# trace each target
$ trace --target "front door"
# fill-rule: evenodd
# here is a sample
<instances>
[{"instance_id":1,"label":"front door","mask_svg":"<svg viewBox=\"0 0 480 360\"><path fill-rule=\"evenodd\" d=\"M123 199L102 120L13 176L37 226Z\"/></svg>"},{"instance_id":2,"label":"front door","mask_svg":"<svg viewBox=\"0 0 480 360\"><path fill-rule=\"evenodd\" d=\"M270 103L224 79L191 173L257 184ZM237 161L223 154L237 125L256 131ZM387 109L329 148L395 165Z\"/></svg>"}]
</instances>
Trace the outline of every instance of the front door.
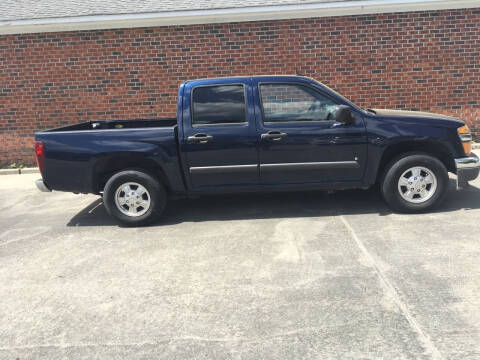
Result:
<instances>
[{"instance_id":1,"label":"front door","mask_svg":"<svg viewBox=\"0 0 480 360\"><path fill-rule=\"evenodd\" d=\"M366 160L366 131L360 114L355 114L356 122L349 125L337 124L334 119L336 109L339 104L337 100L315 88L303 83L268 82L258 84L256 94L260 100L261 111L257 115L259 131L259 142L260 183L265 184L349 183L356 183L361 181Z\"/></svg>"},{"instance_id":2,"label":"front door","mask_svg":"<svg viewBox=\"0 0 480 360\"><path fill-rule=\"evenodd\" d=\"M184 102L189 111L184 111L183 118L183 137L181 141L182 152L185 153L191 188L195 190L207 190L211 187L223 187L232 188L248 186L258 184L259 179L257 145L254 111L248 104L252 102L253 97L249 78L234 84L225 80L209 80L203 83L196 82L195 86L186 85L185 91Z\"/></svg>"}]
</instances>

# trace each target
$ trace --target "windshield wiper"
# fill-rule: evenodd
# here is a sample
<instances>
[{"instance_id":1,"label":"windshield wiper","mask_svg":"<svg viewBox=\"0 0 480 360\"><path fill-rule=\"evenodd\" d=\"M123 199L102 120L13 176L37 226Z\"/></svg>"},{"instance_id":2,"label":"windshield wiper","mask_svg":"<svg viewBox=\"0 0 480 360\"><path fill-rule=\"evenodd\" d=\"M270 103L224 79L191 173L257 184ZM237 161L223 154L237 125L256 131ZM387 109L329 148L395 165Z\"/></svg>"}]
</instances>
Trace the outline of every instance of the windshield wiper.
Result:
<instances>
[{"instance_id":1,"label":"windshield wiper","mask_svg":"<svg viewBox=\"0 0 480 360\"><path fill-rule=\"evenodd\" d=\"M376 114L376 111L372 109L368 108L364 108L364 110L370 112L374 114Z\"/></svg>"}]
</instances>

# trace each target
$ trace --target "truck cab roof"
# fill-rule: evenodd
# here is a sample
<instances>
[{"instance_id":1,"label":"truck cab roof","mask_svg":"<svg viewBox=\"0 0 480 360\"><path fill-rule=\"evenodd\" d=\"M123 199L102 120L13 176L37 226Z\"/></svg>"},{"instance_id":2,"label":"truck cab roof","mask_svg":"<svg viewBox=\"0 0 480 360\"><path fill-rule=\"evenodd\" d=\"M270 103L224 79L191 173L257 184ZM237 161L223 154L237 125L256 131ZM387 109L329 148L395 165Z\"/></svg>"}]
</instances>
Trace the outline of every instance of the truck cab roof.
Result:
<instances>
[{"instance_id":1,"label":"truck cab roof","mask_svg":"<svg viewBox=\"0 0 480 360\"><path fill-rule=\"evenodd\" d=\"M233 76L225 77L205 78L201 78L192 80L188 80L184 82L184 84L198 82L219 81L243 81L251 79L255 79L258 81L266 81L279 80L279 79L287 81L294 81L303 80L303 81L307 80L317 82L316 80L310 77L305 76L301 75L257 75L253 76Z\"/></svg>"}]
</instances>

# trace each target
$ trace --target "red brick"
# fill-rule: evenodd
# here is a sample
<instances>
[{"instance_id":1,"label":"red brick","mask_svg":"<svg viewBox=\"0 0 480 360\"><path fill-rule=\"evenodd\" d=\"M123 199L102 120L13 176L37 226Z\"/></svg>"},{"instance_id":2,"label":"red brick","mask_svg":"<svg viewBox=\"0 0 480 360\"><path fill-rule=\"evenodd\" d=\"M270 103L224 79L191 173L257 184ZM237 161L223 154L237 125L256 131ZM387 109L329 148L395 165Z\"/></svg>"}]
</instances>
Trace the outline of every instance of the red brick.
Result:
<instances>
[{"instance_id":1,"label":"red brick","mask_svg":"<svg viewBox=\"0 0 480 360\"><path fill-rule=\"evenodd\" d=\"M361 106L421 110L453 115L467 121L478 139L480 131L480 10L471 9L324 18L162 27L151 28L12 35L0 36L0 166L14 161L33 163L33 133L37 130L89 120L173 116L176 111L176 94L179 83L188 79L220 76L301 73L315 78L334 88Z\"/></svg>"}]
</instances>

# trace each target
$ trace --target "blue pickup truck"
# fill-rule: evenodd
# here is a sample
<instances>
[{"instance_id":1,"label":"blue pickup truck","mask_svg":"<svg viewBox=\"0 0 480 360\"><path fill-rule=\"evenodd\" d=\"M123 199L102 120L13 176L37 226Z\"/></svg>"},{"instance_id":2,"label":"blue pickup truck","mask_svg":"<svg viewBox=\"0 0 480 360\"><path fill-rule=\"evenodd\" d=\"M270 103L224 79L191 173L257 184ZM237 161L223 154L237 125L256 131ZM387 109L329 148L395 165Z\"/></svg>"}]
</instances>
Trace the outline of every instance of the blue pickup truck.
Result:
<instances>
[{"instance_id":1,"label":"blue pickup truck","mask_svg":"<svg viewBox=\"0 0 480 360\"><path fill-rule=\"evenodd\" d=\"M480 165L478 157L471 152L472 137L465 123L455 118L429 113L360 108L328 87L308 77L296 76L260 76L256 77L236 77L187 81L179 86L177 117L148 120L92 121L35 133L35 151L42 178L36 182L41 191L59 190L80 193L102 194L106 210L121 223L135 226L150 223L161 214L170 196L181 195L187 196L223 192L367 188L377 183L386 202L395 210L403 212L427 211L440 203L447 190L448 172L456 173L459 188L478 176Z\"/></svg>"}]
</instances>

